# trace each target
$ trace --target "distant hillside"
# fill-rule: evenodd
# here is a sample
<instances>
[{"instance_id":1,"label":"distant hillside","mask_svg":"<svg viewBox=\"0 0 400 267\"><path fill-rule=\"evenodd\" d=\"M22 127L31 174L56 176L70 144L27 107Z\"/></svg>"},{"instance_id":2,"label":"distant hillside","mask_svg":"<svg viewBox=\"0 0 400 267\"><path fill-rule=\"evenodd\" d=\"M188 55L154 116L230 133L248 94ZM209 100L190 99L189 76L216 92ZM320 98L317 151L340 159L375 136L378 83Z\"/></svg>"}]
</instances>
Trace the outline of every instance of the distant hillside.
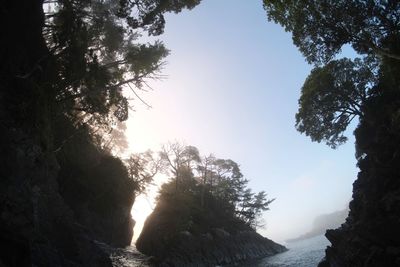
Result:
<instances>
[{"instance_id":1,"label":"distant hillside","mask_svg":"<svg viewBox=\"0 0 400 267\"><path fill-rule=\"evenodd\" d=\"M344 223L349 211L347 207L346 209L327 214L320 215L315 218L312 229L308 232L296 238L286 240L286 242L293 242L302 240L310 238L318 235L325 234L326 230L329 229L335 229L339 227L342 223Z\"/></svg>"}]
</instances>

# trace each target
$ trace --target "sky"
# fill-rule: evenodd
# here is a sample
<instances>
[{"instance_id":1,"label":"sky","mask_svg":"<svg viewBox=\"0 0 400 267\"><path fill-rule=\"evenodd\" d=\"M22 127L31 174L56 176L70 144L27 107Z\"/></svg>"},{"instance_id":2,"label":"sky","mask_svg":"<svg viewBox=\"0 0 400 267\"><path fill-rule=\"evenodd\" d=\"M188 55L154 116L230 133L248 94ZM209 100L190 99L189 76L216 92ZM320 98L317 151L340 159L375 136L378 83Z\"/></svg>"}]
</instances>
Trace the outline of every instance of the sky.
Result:
<instances>
[{"instance_id":1,"label":"sky","mask_svg":"<svg viewBox=\"0 0 400 267\"><path fill-rule=\"evenodd\" d=\"M197 147L203 155L212 153L219 158L228 158L237 162L246 178L250 179L249 187L257 192L264 189L270 198L276 198L264 216L266 227L257 231L265 236L279 242L295 237L311 229L314 218L318 215L332 212L346 208L351 197L352 184L357 174L352 128L348 130L349 142L334 150L322 143L313 143L308 137L297 132L294 126L301 86L312 68L293 44L290 33L286 33L281 26L268 22L261 0L203 0L201 4L192 10L166 16L165 32L160 38L171 51L162 72L165 78L159 81L151 81L151 92L140 92L141 97L153 107L149 109L139 101L134 102L135 108L127 123L127 134L131 152L141 152L149 149L158 150L161 144L177 140ZM138 236L143 221L154 206L153 200L157 190L156 186L145 196L138 197L132 211L132 216L137 221L134 240ZM167 178L159 177L155 180L158 185Z\"/></svg>"}]
</instances>

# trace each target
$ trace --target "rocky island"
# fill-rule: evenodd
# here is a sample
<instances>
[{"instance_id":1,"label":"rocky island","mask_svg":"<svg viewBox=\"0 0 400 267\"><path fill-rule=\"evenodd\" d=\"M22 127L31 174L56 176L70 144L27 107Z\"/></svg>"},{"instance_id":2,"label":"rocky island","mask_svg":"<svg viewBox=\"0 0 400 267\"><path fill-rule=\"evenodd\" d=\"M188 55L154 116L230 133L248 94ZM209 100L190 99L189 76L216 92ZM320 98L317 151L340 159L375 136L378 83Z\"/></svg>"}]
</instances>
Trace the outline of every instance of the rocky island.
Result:
<instances>
[{"instance_id":1,"label":"rocky island","mask_svg":"<svg viewBox=\"0 0 400 267\"><path fill-rule=\"evenodd\" d=\"M258 234L256 230L260 225L259 217L262 211L268 210L268 206L273 200L267 200L265 192L253 193L247 186L248 180L244 178L237 163L231 160L219 159L213 156L201 157L197 149L192 146L183 146L176 143L167 145L160 153L167 169L172 176L171 180L162 186L157 199L157 205L151 215L147 218L142 231L136 243L136 247L140 252L153 257L153 262L160 266L210 266L230 264L248 260L252 260L286 251L286 248Z\"/></svg>"},{"instance_id":2,"label":"rocky island","mask_svg":"<svg viewBox=\"0 0 400 267\"><path fill-rule=\"evenodd\" d=\"M153 256L153 262L161 266L211 266L232 264L249 260L253 260L276 254L288 250L283 246L278 244L269 239L262 236L253 229L244 225L235 229L225 230L222 228L213 228L206 232L193 234L188 231L182 231L171 234L172 221L168 219L171 211L165 210L172 207L166 207L163 205L157 207L147 220L141 235L136 244L139 251L147 255ZM177 212L174 216L180 216Z\"/></svg>"}]
</instances>

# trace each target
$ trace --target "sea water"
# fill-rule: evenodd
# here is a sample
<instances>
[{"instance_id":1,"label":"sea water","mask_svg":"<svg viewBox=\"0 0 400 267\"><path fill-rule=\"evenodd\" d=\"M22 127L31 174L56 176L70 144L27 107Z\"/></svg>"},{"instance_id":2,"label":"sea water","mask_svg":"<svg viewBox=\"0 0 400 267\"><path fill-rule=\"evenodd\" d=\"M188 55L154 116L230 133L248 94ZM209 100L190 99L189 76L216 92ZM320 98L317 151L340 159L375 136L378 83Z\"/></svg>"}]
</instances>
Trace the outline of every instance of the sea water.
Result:
<instances>
[{"instance_id":1,"label":"sea water","mask_svg":"<svg viewBox=\"0 0 400 267\"><path fill-rule=\"evenodd\" d=\"M323 235L322 235L307 239L286 244L286 246L289 250L285 252L269 257L263 259L257 262L255 262L249 265L243 265L243 266L266 267L312 267L317 266L319 262L323 259L325 250L330 243Z\"/></svg>"},{"instance_id":2,"label":"sea water","mask_svg":"<svg viewBox=\"0 0 400 267\"><path fill-rule=\"evenodd\" d=\"M316 267L324 256L325 248L331 243L322 235L307 239L286 244L285 245L289 250L285 252L253 262L238 264L232 266L245 267ZM109 249L110 256L114 267L135 267L139 266L144 267L148 267L147 257L140 253L133 247L129 247L124 249Z\"/></svg>"}]
</instances>

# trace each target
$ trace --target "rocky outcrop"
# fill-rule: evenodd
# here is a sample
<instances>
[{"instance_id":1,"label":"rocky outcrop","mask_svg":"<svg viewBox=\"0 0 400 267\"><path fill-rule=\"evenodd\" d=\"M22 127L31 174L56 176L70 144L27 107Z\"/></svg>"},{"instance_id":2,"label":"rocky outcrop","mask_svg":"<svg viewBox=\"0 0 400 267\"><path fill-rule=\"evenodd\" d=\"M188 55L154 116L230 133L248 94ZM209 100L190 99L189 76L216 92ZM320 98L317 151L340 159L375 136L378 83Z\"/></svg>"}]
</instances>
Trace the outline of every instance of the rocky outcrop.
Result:
<instances>
[{"instance_id":1,"label":"rocky outcrop","mask_svg":"<svg viewBox=\"0 0 400 267\"><path fill-rule=\"evenodd\" d=\"M201 235L193 235L188 232L183 232L179 234L169 246L160 245L162 238L157 240L148 240L145 235L137 244L138 249L143 253L154 256L156 265L163 266L211 266L231 264L244 261L257 259L286 251L284 247L262 236L254 231L242 231L234 234L230 234L221 229L214 229L213 233L208 233Z\"/></svg>"},{"instance_id":2,"label":"rocky outcrop","mask_svg":"<svg viewBox=\"0 0 400 267\"><path fill-rule=\"evenodd\" d=\"M128 177L128 173L121 160L99 150L90 141L89 137L82 134L69 139L57 153L57 157L60 167L58 178L59 190L64 199L73 212L77 221L91 231L95 239L117 247L130 246L133 234L133 228L135 223L131 215L131 209L135 199L135 188L134 181ZM57 133L57 137L56 144L60 143L74 133L75 129L65 120L57 129L62 129L63 133Z\"/></svg>"},{"instance_id":3,"label":"rocky outcrop","mask_svg":"<svg viewBox=\"0 0 400 267\"><path fill-rule=\"evenodd\" d=\"M60 184L60 192L68 205L72 210L78 222L87 228L93 235L95 239L117 247L129 246L132 240L134 223L131 214L131 209L134 202L135 196L133 180L129 179L125 168L120 160L108 155L100 155L96 164L92 166L89 165L83 168L78 168L69 164L62 165L58 179Z\"/></svg>"},{"instance_id":4,"label":"rocky outcrop","mask_svg":"<svg viewBox=\"0 0 400 267\"><path fill-rule=\"evenodd\" d=\"M400 139L400 96L398 87L397 91L387 92L373 99L367 108L365 118L361 120L359 128L355 131L357 151L359 159L358 165L360 169L357 180L353 183L353 199L350 204L350 212L346 221L339 229L327 231L326 236L332 244L326 251L326 259L318 266L343 267L351 267L366 266L370 267L393 266L400 266Z\"/></svg>"},{"instance_id":5,"label":"rocky outcrop","mask_svg":"<svg viewBox=\"0 0 400 267\"><path fill-rule=\"evenodd\" d=\"M252 260L286 251L285 247L274 242L262 236L252 229L244 224L237 224L234 229L226 230L222 228L211 228L208 232L200 233L192 233L189 231L177 231L177 227L175 219L168 209L174 208L164 203L157 206L155 210L147 219L141 234L136 243L137 249L141 252L152 257L156 266L212 266L230 264L242 261Z\"/></svg>"},{"instance_id":6,"label":"rocky outcrop","mask_svg":"<svg viewBox=\"0 0 400 267\"><path fill-rule=\"evenodd\" d=\"M24 0L20 1L7 1L1 4L0 13L2 42L0 52L1 63L0 70L0 149L1 153L0 168L0 239L2 246L0 252L0 266L44 266L92 266L107 267L112 266L109 257L93 241L94 237L90 231L76 220L74 212L59 192L58 178L60 165L56 157L53 139L54 135L52 118L54 101L54 89L50 82L53 68L51 56L42 37L42 27L44 22L42 6L43 1Z\"/></svg>"}]
</instances>

